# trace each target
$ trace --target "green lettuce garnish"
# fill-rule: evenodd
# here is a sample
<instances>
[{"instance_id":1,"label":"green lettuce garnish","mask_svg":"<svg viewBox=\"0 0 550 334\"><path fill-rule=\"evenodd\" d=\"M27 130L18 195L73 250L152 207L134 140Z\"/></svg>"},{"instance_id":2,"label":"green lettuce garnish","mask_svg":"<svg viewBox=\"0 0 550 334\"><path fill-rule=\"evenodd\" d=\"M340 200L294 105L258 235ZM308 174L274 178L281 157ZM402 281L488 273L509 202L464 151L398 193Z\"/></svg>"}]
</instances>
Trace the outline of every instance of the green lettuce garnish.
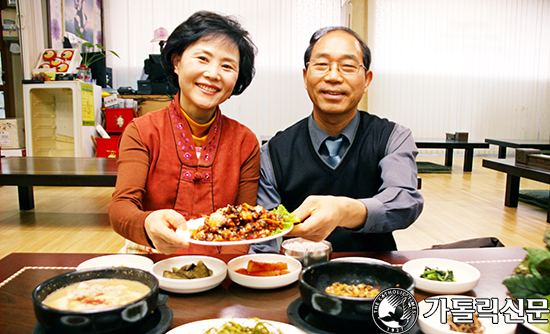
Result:
<instances>
[{"instance_id":1,"label":"green lettuce garnish","mask_svg":"<svg viewBox=\"0 0 550 334\"><path fill-rule=\"evenodd\" d=\"M508 289L512 297L517 300L521 298L525 299L540 298L544 298L550 301L550 228L545 233L544 240L546 244L546 249L541 249L526 247L524 248L528 254L521 264L514 269L514 274L505 277L503 283ZM550 333L550 323L546 324L532 324L536 327ZM550 314L543 314L543 318L550 319Z\"/></svg>"},{"instance_id":2,"label":"green lettuce garnish","mask_svg":"<svg viewBox=\"0 0 550 334\"><path fill-rule=\"evenodd\" d=\"M547 272L550 270L550 255L550 251L543 249L533 248L527 247L523 248L528 252L527 258L529 262L528 266L531 274L537 277L543 277L540 271ZM546 276L550 278L550 275Z\"/></svg>"},{"instance_id":3,"label":"green lettuce garnish","mask_svg":"<svg viewBox=\"0 0 550 334\"><path fill-rule=\"evenodd\" d=\"M524 247L528 254L522 263L515 268L514 274L505 277L503 283L508 289L511 296L515 299L524 299L545 298L550 300L550 252L546 249L541 249ZM550 330L544 329L549 332Z\"/></svg>"},{"instance_id":4,"label":"green lettuce garnish","mask_svg":"<svg viewBox=\"0 0 550 334\"><path fill-rule=\"evenodd\" d=\"M290 212L281 204L276 208L274 210L273 208L272 212L280 215L284 220L283 224L284 228L278 228L271 234L273 235L292 229L293 225L299 221L294 214Z\"/></svg>"},{"instance_id":5,"label":"green lettuce garnish","mask_svg":"<svg viewBox=\"0 0 550 334\"><path fill-rule=\"evenodd\" d=\"M531 324L534 326L539 328L540 329L550 333L550 314L542 314L541 319L548 319L549 321L548 323L544 324Z\"/></svg>"}]
</instances>

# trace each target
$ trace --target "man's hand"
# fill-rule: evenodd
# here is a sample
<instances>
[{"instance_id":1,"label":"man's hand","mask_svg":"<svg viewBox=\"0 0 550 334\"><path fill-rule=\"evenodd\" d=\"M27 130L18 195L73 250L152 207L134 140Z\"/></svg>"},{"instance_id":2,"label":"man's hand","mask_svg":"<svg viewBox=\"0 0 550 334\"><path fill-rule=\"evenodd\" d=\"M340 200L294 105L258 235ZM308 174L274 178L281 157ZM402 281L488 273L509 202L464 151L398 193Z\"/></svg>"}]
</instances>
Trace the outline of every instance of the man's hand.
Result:
<instances>
[{"instance_id":1,"label":"man's hand","mask_svg":"<svg viewBox=\"0 0 550 334\"><path fill-rule=\"evenodd\" d=\"M318 242L325 239L338 226L349 228L356 228L360 227L366 222L367 212L365 205L359 201L348 197L322 196L310 196L293 212L302 223L295 225L293 229L287 236L301 237Z\"/></svg>"},{"instance_id":2,"label":"man's hand","mask_svg":"<svg viewBox=\"0 0 550 334\"><path fill-rule=\"evenodd\" d=\"M190 245L178 235L176 234L175 230L179 227L186 228L186 221L180 213L170 209L164 209L155 211L148 215L145 221L145 229L147 234L153 243L156 250L166 254L170 254L183 247L187 247Z\"/></svg>"}]
</instances>

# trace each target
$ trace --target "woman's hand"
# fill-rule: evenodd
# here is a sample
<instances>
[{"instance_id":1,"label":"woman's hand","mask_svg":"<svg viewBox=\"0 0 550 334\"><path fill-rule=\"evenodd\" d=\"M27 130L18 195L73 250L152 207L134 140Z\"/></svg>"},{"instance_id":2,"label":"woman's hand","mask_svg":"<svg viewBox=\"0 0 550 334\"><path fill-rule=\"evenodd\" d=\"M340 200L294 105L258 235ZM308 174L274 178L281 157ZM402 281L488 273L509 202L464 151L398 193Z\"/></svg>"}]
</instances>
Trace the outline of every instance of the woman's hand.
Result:
<instances>
[{"instance_id":1,"label":"woman's hand","mask_svg":"<svg viewBox=\"0 0 550 334\"><path fill-rule=\"evenodd\" d=\"M359 201L348 197L326 196L312 196L307 197L301 205L293 212L302 223L294 225L293 229L287 236L302 237L317 242L326 239L336 227L340 226L353 229L360 227L366 222L367 212L365 205Z\"/></svg>"},{"instance_id":2,"label":"woman's hand","mask_svg":"<svg viewBox=\"0 0 550 334\"><path fill-rule=\"evenodd\" d=\"M180 213L170 209L164 209L155 211L148 215L145 221L145 229L148 236L151 240L156 250L166 254L170 254L183 247L187 247L190 245L178 235L176 234L175 230L180 227L184 229L186 228L186 221Z\"/></svg>"}]
</instances>

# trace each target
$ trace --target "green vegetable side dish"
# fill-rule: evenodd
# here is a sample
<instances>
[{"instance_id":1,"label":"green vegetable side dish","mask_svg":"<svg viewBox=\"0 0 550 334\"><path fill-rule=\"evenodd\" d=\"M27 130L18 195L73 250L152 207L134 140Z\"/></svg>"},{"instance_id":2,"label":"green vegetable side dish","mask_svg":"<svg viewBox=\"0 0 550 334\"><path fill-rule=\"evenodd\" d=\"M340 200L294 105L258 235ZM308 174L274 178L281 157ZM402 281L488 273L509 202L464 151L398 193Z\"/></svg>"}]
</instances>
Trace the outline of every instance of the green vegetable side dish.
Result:
<instances>
[{"instance_id":1,"label":"green vegetable side dish","mask_svg":"<svg viewBox=\"0 0 550 334\"><path fill-rule=\"evenodd\" d=\"M187 265L182 266L181 268L173 267L172 271L166 270L163 273L163 277L175 279L190 279L203 278L208 277L213 275L213 271L204 264L202 260L199 260L197 264L192 263Z\"/></svg>"},{"instance_id":2,"label":"green vegetable side dish","mask_svg":"<svg viewBox=\"0 0 550 334\"><path fill-rule=\"evenodd\" d=\"M426 279L437 281L446 282L455 282L454 277L453 271L451 270L446 270L433 269L426 266L424 272L425 273L422 273L420 277Z\"/></svg>"},{"instance_id":3,"label":"green vegetable side dish","mask_svg":"<svg viewBox=\"0 0 550 334\"><path fill-rule=\"evenodd\" d=\"M547 299L550 306L550 230L547 230L545 235L546 249L542 249L526 247L524 248L528 253L526 257L514 270L513 274L505 277L503 284L507 287L512 298L516 299ZM550 323L545 324L531 324L539 328L544 331L550 333ZM550 319L550 314L543 314L543 318ZM527 309L526 300L525 302L525 309Z\"/></svg>"},{"instance_id":4,"label":"green vegetable side dish","mask_svg":"<svg viewBox=\"0 0 550 334\"><path fill-rule=\"evenodd\" d=\"M271 211L279 215L284 219L283 228L277 228L274 232L273 230L272 235L275 235L291 229L293 228L294 223L300 222L299 221L294 214L289 212L282 204L276 208Z\"/></svg>"}]
</instances>

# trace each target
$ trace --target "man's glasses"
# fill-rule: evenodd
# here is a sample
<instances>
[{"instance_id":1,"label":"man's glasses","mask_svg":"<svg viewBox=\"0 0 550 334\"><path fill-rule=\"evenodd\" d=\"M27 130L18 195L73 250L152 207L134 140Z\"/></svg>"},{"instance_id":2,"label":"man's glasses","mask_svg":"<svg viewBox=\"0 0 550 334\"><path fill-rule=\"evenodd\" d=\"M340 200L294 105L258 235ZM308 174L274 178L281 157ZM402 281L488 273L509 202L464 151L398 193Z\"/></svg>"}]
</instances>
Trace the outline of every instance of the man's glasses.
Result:
<instances>
[{"instance_id":1,"label":"man's glasses","mask_svg":"<svg viewBox=\"0 0 550 334\"><path fill-rule=\"evenodd\" d=\"M366 72L367 68L355 60L347 59L337 62L319 61L315 61L306 63L306 67L314 74L319 75L323 75L327 73L332 68L332 64L336 64L339 72L343 75L356 75L362 67Z\"/></svg>"}]
</instances>

